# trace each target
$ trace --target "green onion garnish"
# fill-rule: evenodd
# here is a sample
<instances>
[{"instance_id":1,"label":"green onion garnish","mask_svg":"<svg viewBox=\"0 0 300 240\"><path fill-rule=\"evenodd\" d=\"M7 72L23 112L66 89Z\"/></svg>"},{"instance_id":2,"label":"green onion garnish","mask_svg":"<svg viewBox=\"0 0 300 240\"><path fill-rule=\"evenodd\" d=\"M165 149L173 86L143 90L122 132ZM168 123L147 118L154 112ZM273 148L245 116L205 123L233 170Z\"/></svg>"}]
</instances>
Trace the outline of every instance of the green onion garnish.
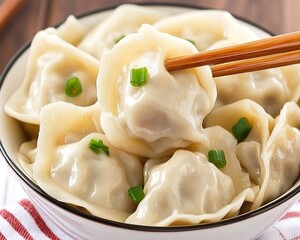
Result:
<instances>
[{"instance_id":1,"label":"green onion garnish","mask_svg":"<svg viewBox=\"0 0 300 240\"><path fill-rule=\"evenodd\" d=\"M97 154L99 153L101 149L108 155L109 155L109 147L104 144L102 140L91 139L89 144L89 148L95 153Z\"/></svg>"},{"instance_id":2,"label":"green onion garnish","mask_svg":"<svg viewBox=\"0 0 300 240\"><path fill-rule=\"evenodd\" d=\"M226 160L225 155L223 150L210 150L208 153L208 158L209 162L213 163L217 168L222 168L226 166Z\"/></svg>"},{"instance_id":3,"label":"green onion garnish","mask_svg":"<svg viewBox=\"0 0 300 240\"><path fill-rule=\"evenodd\" d=\"M116 44L127 35L123 34L121 35L117 38L115 40L115 44Z\"/></svg>"},{"instance_id":4,"label":"green onion garnish","mask_svg":"<svg viewBox=\"0 0 300 240\"><path fill-rule=\"evenodd\" d=\"M74 97L78 95L82 92L82 87L80 81L78 77L73 77L69 79L68 79L66 83L65 91L66 95L70 97Z\"/></svg>"},{"instance_id":5,"label":"green onion garnish","mask_svg":"<svg viewBox=\"0 0 300 240\"><path fill-rule=\"evenodd\" d=\"M196 42L194 40L188 39L184 39L186 40L193 44L195 46L196 46Z\"/></svg>"},{"instance_id":6,"label":"green onion garnish","mask_svg":"<svg viewBox=\"0 0 300 240\"><path fill-rule=\"evenodd\" d=\"M252 128L247 118L245 117L241 117L232 128L233 135L234 135L238 142L240 142L244 140L248 135Z\"/></svg>"},{"instance_id":7,"label":"green onion garnish","mask_svg":"<svg viewBox=\"0 0 300 240\"><path fill-rule=\"evenodd\" d=\"M140 203L145 196L143 189L144 188L140 185L136 186L135 186L128 189L128 193L131 198L133 201L133 202L137 204Z\"/></svg>"},{"instance_id":8,"label":"green onion garnish","mask_svg":"<svg viewBox=\"0 0 300 240\"><path fill-rule=\"evenodd\" d=\"M147 72L148 72L146 67L141 67L143 68L131 69L131 77L130 82L132 86L141 86L145 84L146 84L147 80Z\"/></svg>"}]
</instances>

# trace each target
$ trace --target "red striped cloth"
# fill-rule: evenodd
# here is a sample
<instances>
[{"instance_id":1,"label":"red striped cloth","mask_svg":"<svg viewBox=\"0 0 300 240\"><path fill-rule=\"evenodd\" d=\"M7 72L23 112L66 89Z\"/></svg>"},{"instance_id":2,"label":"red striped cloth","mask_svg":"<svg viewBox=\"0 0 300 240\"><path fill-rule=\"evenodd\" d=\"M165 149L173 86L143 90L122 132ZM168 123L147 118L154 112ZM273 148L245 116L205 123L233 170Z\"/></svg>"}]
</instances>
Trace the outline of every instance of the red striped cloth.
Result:
<instances>
[{"instance_id":1,"label":"red striped cloth","mask_svg":"<svg viewBox=\"0 0 300 240\"><path fill-rule=\"evenodd\" d=\"M56 232L52 231L48 224L44 220L34 206L30 200L26 199L22 199L22 200L14 204L8 206L0 210L0 239L24 239L28 240L41 239L54 239L52 240L66 239L66 236L60 235L58 238L58 231L56 228Z\"/></svg>"},{"instance_id":2,"label":"red striped cloth","mask_svg":"<svg viewBox=\"0 0 300 240\"><path fill-rule=\"evenodd\" d=\"M282 240L300 240L300 199L298 202L294 204L290 210L278 221L272 226L260 237L256 240L277 240L275 239Z\"/></svg>"},{"instance_id":3,"label":"red striped cloth","mask_svg":"<svg viewBox=\"0 0 300 240\"><path fill-rule=\"evenodd\" d=\"M40 213L28 197L25 192L11 175L8 171L4 161L0 156L0 187L1 191L0 198L0 240L31 240L29 239L47 240L51 239L56 240L60 239L65 240L72 240L47 218Z\"/></svg>"},{"instance_id":4,"label":"red striped cloth","mask_svg":"<svg viewBox=\"0 0 300 240\"><path fill-rule=\"evenodd\" d=\"M24 239L28 240L32 239L45 240L51 239L56 240L60 239L67 240L71 239L50 221L42 215L28 198L26 194L6 170L6 166L2 166L0 157L0 188L2 193L0 196L0 218L0 240L19 240ZM298 201L285 215L256 240L300 240L300 201Z\"/></svg>"}]
</instances>

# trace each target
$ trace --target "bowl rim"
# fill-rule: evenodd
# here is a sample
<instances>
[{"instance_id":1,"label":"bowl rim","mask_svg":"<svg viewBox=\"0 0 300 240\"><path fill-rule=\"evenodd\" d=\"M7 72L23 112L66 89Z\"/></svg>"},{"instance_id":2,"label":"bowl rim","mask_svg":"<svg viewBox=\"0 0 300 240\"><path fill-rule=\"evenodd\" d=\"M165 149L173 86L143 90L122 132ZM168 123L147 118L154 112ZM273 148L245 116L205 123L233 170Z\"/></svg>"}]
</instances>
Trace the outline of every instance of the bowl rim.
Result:
<instances>
[{"instance_id":1,"label":"bowl rim","mask_svg":"<svg viewBox=\"0 0 300 240\"><path fill-rule=\"evenodd\" d=\"M25 174L10 157L6 151L0 138L0 152L11 169L22 181L36 193L51 203L68 212L84 219L109 226L138 231L151 232L176 232L201 230L205 230L211 228L219 227L239 222L257 216L274 208L294 197L300 192L300 185L270 202L254 210L238 215L234 217L211 223L202 223L194 225L182 226L151 226L130 224L122 222L119 222L103 218L92 215L70 206L66 203L60 202L46 193ZM203 7L195 4L160 2L153 2L135 3L125 2L121 4L132 4L141 6L174 7L198 10L217 10L213 8ZM30 40L21 47L16 52L10 59L0 75L0 91L2 90L2 86L8 74L17 60L29 49L32 40ZM107 7L99 7L81 14L75 15L74 16L79 19L104 12L112 10L119 6L120 4L114 4ZM250 20L232 13L231 13L234 17L263 31L271 35L276 35L269 30ZM63 21L53 27L57 27L65 21Z\"/></svg>"}]
</instances>

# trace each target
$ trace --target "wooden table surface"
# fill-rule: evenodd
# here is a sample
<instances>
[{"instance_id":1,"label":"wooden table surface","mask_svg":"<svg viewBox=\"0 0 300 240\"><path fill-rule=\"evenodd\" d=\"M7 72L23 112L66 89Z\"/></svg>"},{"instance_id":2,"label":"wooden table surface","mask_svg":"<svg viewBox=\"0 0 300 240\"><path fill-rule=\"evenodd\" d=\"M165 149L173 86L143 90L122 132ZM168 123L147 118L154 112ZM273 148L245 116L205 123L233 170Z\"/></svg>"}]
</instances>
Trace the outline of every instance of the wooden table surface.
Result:
<instances>
[{"instance_id":1,"label":"wooden table surface","mask_svg":"<svg viewBox=\"0 0 300 240\"><path fill-rule=\"evenodd\" d=\"M69 14L78 15L99 8L105 8L127 2L134 3L153 2L176 3L182 3L211 8L222 9L227 10L235 14L258 24L276 34L300 30L300 20L298 16L300 8L300 0L183 0L164 0L160 1L154 0L149 1L133 0L129 1L111 0L23 0L23 4L19 8L12 17L9 18L4 27L0 28L0 74L8 61L19 48L33 37L37 31L46 27L54 25L64 20ZM5 1L13 1L11 0L0 0L0 11Z\"/></svg>"}]
</instances>

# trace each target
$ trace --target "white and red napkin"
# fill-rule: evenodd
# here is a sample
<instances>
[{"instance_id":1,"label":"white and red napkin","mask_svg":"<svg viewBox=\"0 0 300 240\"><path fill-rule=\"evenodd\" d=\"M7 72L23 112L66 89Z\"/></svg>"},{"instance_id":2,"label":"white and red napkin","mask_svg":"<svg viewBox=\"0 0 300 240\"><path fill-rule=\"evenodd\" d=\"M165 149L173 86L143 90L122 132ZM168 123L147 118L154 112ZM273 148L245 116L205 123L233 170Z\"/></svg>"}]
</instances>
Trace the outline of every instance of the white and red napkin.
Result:
<instances>
[{"instance_id":1,"label":"white and red napkin","mask_svg":"<svg viewBox=\"0 0 300 240\"><path fill-rule=\"evenodd\" d=\"M0 200L0 240L19 240L24 239L28 240L32 239L37 240L55 239L72 240L68 236L59 229L52 223L46 220L29 199L24 191L15 180L8 171L6 164L0 156L0 187L1 191ZM300 240L300 199L285 215L256 240Z\"/></svg>"},{"instance_id":2,"label":"white and red napkin","mask_svg":"<svg viewBox=\"0 0 300 240\"><path fill-rule=\"evenodd\" d=\"M60 239L65 240L73 240L59 229L39 212L25 192L9 172L6 164L2 157L0 157L0 187L1 191L0 198L0 240L47 240L51 239L56 240Z\"/></svg>"}]
</instances>

